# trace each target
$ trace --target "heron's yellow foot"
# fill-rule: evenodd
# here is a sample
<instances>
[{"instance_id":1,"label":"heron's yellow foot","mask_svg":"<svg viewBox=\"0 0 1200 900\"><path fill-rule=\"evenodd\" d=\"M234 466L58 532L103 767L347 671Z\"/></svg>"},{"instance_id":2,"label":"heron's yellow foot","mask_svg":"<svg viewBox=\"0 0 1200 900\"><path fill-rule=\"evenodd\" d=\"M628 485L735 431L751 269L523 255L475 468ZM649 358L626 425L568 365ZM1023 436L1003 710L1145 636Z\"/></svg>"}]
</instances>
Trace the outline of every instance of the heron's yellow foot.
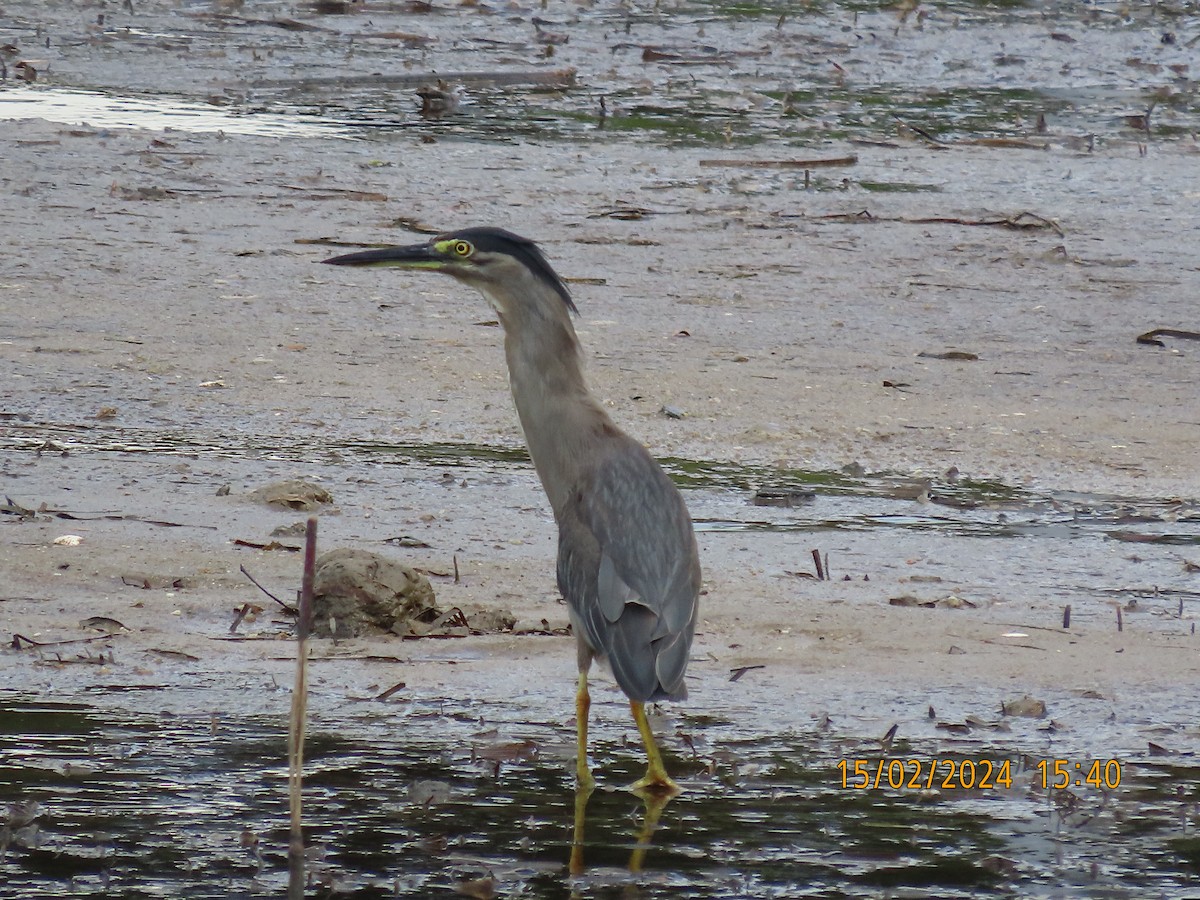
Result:
<instances>
[{"instance_id":1,"label":"heron's yellow foot","mask_svg":"<svg viewBox=\"0 0 1200 900\"><path fill-rule=\"evenodd\" d=\"M682 789L668 775L645 713L644 704L637 701L631 701L630 706L647 754L648 765L646 774L631 786L632 791L640 795L650 794L670 797L680 793Z\"/></svg>"},{"instance_id":2,"label":"heron's yellow foot","mask_svg":"<svg viewBox=\"0 0 1200 900\"><path fill-rule=\"evenodd\" d=\"M656 772L650 767L644 776L629 787L631 791L640 796L654 796L670 798L682 792L682 788L662 770Z\"/></svg>"}]
</instances>

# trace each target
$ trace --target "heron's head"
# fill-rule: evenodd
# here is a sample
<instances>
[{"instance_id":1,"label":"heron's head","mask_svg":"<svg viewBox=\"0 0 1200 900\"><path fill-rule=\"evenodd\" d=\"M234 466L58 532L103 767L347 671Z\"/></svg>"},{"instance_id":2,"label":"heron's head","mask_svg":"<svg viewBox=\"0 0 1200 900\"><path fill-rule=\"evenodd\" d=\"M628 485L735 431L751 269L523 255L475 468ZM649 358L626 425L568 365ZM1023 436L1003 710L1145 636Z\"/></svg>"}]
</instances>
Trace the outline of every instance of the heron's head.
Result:
<instances>
[{"instance_id":1,"label":"heron's head","mask_svg":"<svg viewBox=\"0 0 1200 900\"><path fill-rule=\"evenodd\" d=\"M570 311L577 312L568 289L533 241L499 228L475 227L442 234L425 243L358 252L324 260L326 264L353 266L388 267L443 272L478 288L503 317L512 303L562 303Z\"/></svg>"}]
</instances>

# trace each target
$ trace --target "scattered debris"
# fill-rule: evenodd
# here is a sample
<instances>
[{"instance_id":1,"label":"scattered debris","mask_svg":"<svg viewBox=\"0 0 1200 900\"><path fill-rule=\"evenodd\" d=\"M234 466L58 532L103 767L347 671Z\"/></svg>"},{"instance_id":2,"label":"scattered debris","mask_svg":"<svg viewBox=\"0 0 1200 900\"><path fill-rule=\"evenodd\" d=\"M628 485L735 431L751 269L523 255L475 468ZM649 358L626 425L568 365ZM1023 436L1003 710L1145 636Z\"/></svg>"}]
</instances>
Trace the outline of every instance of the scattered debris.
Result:
<instances>
[{"instance_id":1,"label":"scattered debris","mask_svg":"<svg viewBox=\"0 0 1200 900\"><path fill-rule=\"evenodd\" d=\"M281 550L289 552L298 552L303 548L296 546L286 545L276 541L262 542L252 541L244 539L235 539L231 542L236 546L238 546L267 551Z\"/></svg>"},{"instance_id":2,"label":"scattered debris","mask_svg":"<svg viewBox=\"0 0 1200 900\"><path fill-rule=\"evenodd\" d=\"M341 91L355 87L412 89L441 80L471 88L507 86L533 86L545 88L571 88L576 82L576 70L571 67L553 70L470 72L444 72L437 74L392 72L387 74L341 75L292 79L265 79L243 85L246 89L279 88L302 90L325 87Z\"/></svg>"},{"instance_id":3,"label":"scattered debris","mask_svg":"<svg viewBox=\"0 0 1200 900\"><path fill-rule=\"evenodd\" d=\"M296 608L284 602L268 590L242 565L239 568L241 573L248 579L266 595L280 606L288 614L294 616L298 616L299 612Z\"/></svg>"},{"instance_id":4,"label":"scattered debris","mask_svg":"<svg viewBox=\"0 0 1200 900\"><path fill-rule=\"evenodd\" d=\"M498 881L492 876L459 882L455 886L456 892L473 900L493 900L497 895L496 889Z\"/></svg>"},{"instance_id":5,"label":"scattered debris","mask_svg":"<svg viewBox=\"0 0 1200 900\"><path fill-rule=\"evenodd\" d=\"M987 720L975 715L968 715L960 722L954 722L940 721L935 724L936 729L949 731L955 734L968 734L975 730L984 730L1002 732L1007 732L1011 730L1009 725L1001 720Z\"/></svg>"},{"instance_id":6,"label":"scattered debris","mask_svg":"<svg viewBox=\"0 0 1200 900\"><path fill-rule=\"evenodd\" d=\"M1002 877L1011 879L1019 873L1020 869L1016 861L996 855L992 855L980 860L979 865L981 869Z\"/></svg>"},{"instance_id":7,"label":"scattered debris","mask_svg":"<svg viewBox=\"0 0 1200 900\"><path fill-rule=\"evenodd\" d=\"M538 746L532 739L519 741L491 744L479 749L472 747L472 761L480 759L493 762L510 762L537 758L539 750Z\"/></svg>"},{"instance_id":8,"label":"scattered debris","mask_svg":"<svg viewBox=\"0 0 1200 900\"><path fill-rule=\"evenodd\" d=\"M0 505L0 514L13 515L23 518L31 519L36 517L36 511L32 509L24 507L18 504L6 495L4 504Z\"/></svg>"},{"instance_id":9,"label":"scattered debris","mask_svg":"<svg viewBox=\"0 0 1200 900\"><path fill-rule=\"evenodd\" d=\"M148 186L131 188L114 183L110 186L109 195L117 199L127 201L159 201L177 197L176 191L158 186Z\"/></svg>"},{"instance_id":10,"label":"scattered debris","mask_svg":"<svg viewBox=\"0 0 1200 900\"><path fill-rule=\"evenodd\" d=\"M406 683L401 681L386 689L375 696L374 699L379 701L387 700L394 694L406 687Z\"/></svg>"},{"instance_id":11,"label":"scattered debris","mask_svg":"<svg viewBox=\"0 0 1200 900\"><path fill-rule=\"evenodd\" d=\"M923 351L917 354L917 358L925 358L942 360L961 361L976 361L981 358L976 354L962 351L930 352Z\"/></svg>"},{"instance_id":12,"label":"scattered debris","mask_svg":"<svg viewBox=\"0 0 1200 900\"><path fill-rule=\"evenodd\" d=\"M763 168L804 169L810 168L851 166L857 164L858 158L855 154L841 157L784 160L758 159L702 159L698 162L700 167L730 167Z\"/></svg>"},{"instance_id":13,"label":"scattered debris","mask_svg":"<svg viewBox=\"0 0 1200 900\"><path fill-rule=\"evenodd\" d=\"M235 613L235 617L229 628L229 634L236 634L243 621L253 623L263 611L263 607L248 602L243 604Z\"/></svg>"},{"instance_id":14,"label":"scattered debris","mask_svg":"<svg viewBox=\"0 0 1200 900\"><path fill-rule=\"evenodd\" d=\"M880 742L882 751L885 755L891 752L892 745L899 729L899 724L895 722L887 731Z\"/></svg>"},{"instance_id":15,"label":"scattered debris","mask_svg":"<svg viewBox=\"0 0 1200 900\"><path fill-rule=\"evenodd\" d=\"M814 547L811 552L815 567L817 580L821 581L828 580L829 576L828 569L828 555L826 554L823 561L822 556L819 550Z\"/></svg>"},{"instance_id":16,"label":"scattered debris","mask_svg":"<svg viewBox=\"0 0 1200 900\"><path fill-rule=\"evenodd\" d=\"M1160 347L1167 346L1160 338L1165 337L1188 340L1200 340L1200 332L1166 328L1157 328L1139 335L1135 343Z\"/></svg>"},{"instance_id":17,"label":"scattered debris","mask_svg":"<svg viewBox=\"0 0 1200 900\"><path fill-rule=\"evenodd\" d=\"M164 660L194 662L200 661L200 658L191 654L177 650L154 648L148 648L145 652L156 656Z\"/></svg>"},{"instance_id":18,"label":"scattered debris","mask_svg":"<svg viewBox=\"0 0 1200 900\"><path fill-rule=\"evenodd\" d=\"M788 488L760 488L754 492L751 498L751 505L765 507L778 507L790 509L816 500L817 492Z\"/></svg>"},{"instance_id":19,"label":"scattered debris","mask_svg":"<svg viewBox=\"0 0 1200 900\"><path fill-rule=\"evenodd\" d=\"M472 611L469 616L462 614L469 633L474 634L503 633L512 632L516 623L516 618L509 610L492 608L480 608Z\"/></svg>"},{"instance_id":20,"label":"scattered debris","mask_svg":"<svg viewBox=\"0 0 1200 900\"><path fill-rule=\"evenodd\" d=\"M608 218L625 221L637 221L655 214L655 210L623 203L615 205L596 213L589 214L588 218L592 219L603 218Z\"/></svg>"},{"instance_id":21,"label":"scattered debris","mask_svg":"<svg viewBox=\"0 0 1200 900\"><path fill-rule=\"evenodd\" d=\"M384 539L383 543L391 544L399 547L417 549L428 549L432 546L426 542L414 537L407 535L400 535Z\"/></svg>"},{"instance_id":22,"label":"scattered debris","mask_svg":"<svg viewBox=\"0 0 1200 900\"><path fill-rule=\"evenodd\" d=\"M19 650L34 647L41 648L93 642L97 641L108 640L113 637L118 636L125 632L115 632L92 637L50 641L37 641L22 634L14 633L9 643L10 649Z\"/></svg>"},{"instance_id":23,"label":"scattered debris","mask_svg":"<svg viewBox=\"0 0 1200 900\"><path fill-rule=\"evenodd\" d=\"M736 682L740 680L744 674L750 671L760 669L766 669L765 665L757 664L759 665L750 665L738 667L731 669L731 675L729 679L730 682Z\"/></svg>"},{"instance_id":24,"label":"scattered debris","mask_svg":"<svg viewBox=\"0 0 1200 900\"><path fill-rule=\"evenodd\" d=\"M127 632L132 631L127 626L115 619L102 616L93 616L79 621L79 627L84 630L89 630L101 632L107 634Z\"/></svg>"},{"instance_id":25,"label":"scattered debris","mask_svg":"<svg viewBox=\"0 0 1200 900\"><path fill-rule=\"evenodd\" d=\"M420 114L422 118L434 120L453 114L458 111L466 95L465 90L461 85L452 85L440 78L435 85L423 85L417 88L416 92L421 101Z\"/></svg>"},{"instance_id":26,"label":"scattered debris","mask_svg":"<svg viewBox=\"0 0 1200 900\"><path fill-rule=\"evenodd\" d=\"M515 635L560 636L570 636L572 632L569 623L564 626L552 628L547 619L543 618L537 627L514 629L512 633Z\"/></svg>"},{"instance_id":27,"label":"scattered debris","mask_svg":"<svg viewBox=\"0 0 1200 900\"><path fill-rule=\"evenodd\" d=\"M127 586L135 587L144 590L160 589L169 590L179 590L187 586L188 580L183 577L163 576L148 574L127 572L121 575L121 583Z\"/></svg>"},{"instance_id":28,"label":"scattered debris","mask_svg":"<svg viewBox=\"0 0 1200 900\"><path fill-rule=\"evenodd\" d=\"M307 527L305 521L300 521L289 524L278 526L270 531L270 537L302 537L306 532Z\"/></svg>"},{"instance_id":29,"label":"scattered debris","mask_svg":"<svg viewBox=\"0 0 1200 900\"><path fill-rule=\"evenodd\" d=\"M1061 237L1066 235L1058 223L1045 217L1026 211L1006 216L990 216L977 219L944 216L924 217L879 217L864 209L856 213L834 213L810 217L806 214L781 214L785 218L805 218L815 221L825 221L845 223L863 223L892 222L919 225L942 224L983 227L999 227L1022 231L1043 229L1052 231Z\"/></svg>"}]
</instances>

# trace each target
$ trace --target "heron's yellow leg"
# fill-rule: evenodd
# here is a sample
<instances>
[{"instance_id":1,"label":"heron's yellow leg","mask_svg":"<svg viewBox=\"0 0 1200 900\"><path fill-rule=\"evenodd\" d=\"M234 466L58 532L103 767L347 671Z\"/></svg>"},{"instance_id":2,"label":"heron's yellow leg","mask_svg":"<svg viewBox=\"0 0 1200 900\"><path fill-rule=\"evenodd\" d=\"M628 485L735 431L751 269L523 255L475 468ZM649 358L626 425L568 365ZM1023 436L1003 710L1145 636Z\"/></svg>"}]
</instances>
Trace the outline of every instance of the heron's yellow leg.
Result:
<instances>
[{"instance_id":1,"label":"heron's yellow leg","mask_svg":"<svg viewBox=\"0 0 1200 900\"><path fill-rule=\"evenodd\" d=\"M646 774L630 787L636 793L648 793L674 795L680 793L681 789L669 776L666 771L645 712L644 703L637 701L630 701L631 710L646 750L648 765Z\"/></svg>"},{"instance_id":2,"label":"heron's yellow leg","mask_svg":"<svg viewBox=\"0 0 1200 900\"><path fill-rule=\"evenodd\" d=\"M571 850L569 862L569 874L574 875L581 875L585 870L583 852L587 803L592 793L592 787L577 786L575 795L573 828Z\"/></svg>"},{"instance_id":3,"label":"heron's yellow leg","mask_svg":"<svg viewBox=\"0 0 1200 900\"><path fill-rule=\"evenodd\" d=\"M588 765L587 745L588 720L590 708L590 697L587 684L587 676L586 671L581 671L579 675L576 702L577 724L577 790L589 793L594 789L595 782Z\"/></svg>"},{"instance_id":4,"label":"heron's yellow leg","mask_svg":"<svg viewBox=\"0 0 1200 900\"><path fill-rule=\"evenodd\" d=\"M587 803L594 789L595 782L588 765L587 754L587 737L590 702L586 671L581 671L579 675L576 702L577 724L577 778L574 809L573 833L569 867L570 875L581 875L584 870L583 847Z\"/></svg>"},{"instance_id":5,"label":"heron's yellow leg","mask_svg":"<svg viewBox=\"0 0 1200 900\"><path fill-rule=\"evenodd\" d=\"M628 866L629 870L633 875L641 873L647 853L651 846L651 841L665 807L673 798L676 794L661 792L655 793L645 792L643 796L645 807L645 813L642 826L637 837L637 843L631 854Z\"/></svg>"}]
</instances>

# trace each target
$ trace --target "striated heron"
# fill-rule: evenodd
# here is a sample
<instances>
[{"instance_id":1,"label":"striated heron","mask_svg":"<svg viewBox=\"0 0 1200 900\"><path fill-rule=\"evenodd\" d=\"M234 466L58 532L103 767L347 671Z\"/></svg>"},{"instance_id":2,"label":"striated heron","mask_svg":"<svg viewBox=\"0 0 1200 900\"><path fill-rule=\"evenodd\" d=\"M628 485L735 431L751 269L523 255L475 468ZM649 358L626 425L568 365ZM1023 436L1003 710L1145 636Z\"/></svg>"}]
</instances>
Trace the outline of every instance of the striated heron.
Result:
<instances>
[{"instance_id":1,"label":"striated heron","mask_svg":"<svg viewBox=\"0 0 1200 900\"><path fill-rule=\"evenodd\" d=\"M644 709L645 702L686 698L685 676L697 615L701 573L691 519L680 493L644 447L617 427L587 388L582 369L582 354L569 313L577 311L568 289L533 242L498 228L478 227L443 234L423 244L364 251L324 260L333 265L391 267L444 272L478 289L494 309L504 329L511 391L533 463L552 507L559 531L557 582L568 605L578 650L577 728L577 782L587 792L595 785L587 763L588 692L587 673L594 658L606 659L617 682L627 696L647 754L648 770L632 789L668 795L680 790L667 774Z\"/></svg>"}]
</instances>

